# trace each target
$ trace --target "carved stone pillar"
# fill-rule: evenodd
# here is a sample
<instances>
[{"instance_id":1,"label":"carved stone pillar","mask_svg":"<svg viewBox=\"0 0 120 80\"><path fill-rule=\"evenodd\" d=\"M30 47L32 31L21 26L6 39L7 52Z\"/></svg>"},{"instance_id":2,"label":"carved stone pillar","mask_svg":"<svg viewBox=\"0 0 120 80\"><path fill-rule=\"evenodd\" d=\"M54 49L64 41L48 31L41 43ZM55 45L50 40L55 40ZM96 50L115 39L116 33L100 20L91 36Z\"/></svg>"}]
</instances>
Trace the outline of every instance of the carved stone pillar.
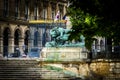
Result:
<instances>
[{"instance_id":1,"label":"carved stone pillar","mask_svg":"<svg viewBox=\"0 0 120 80\"><path fill-rule=\"evenodd\" d=\"M34 35L30 35L28 42L28 49L32 48L33 46L34 41L33 36Z\"/></svg>"},{"instance_id":2,"label":"carved stone pillar","mask_svg":"<svg viewBox=\"0 0 120 80\"><path fill-rule=\"evenodd\" d=\"M60 15L60 19L62 19L63 15L63 9L64 11L63 7L65 6L59 4L58 7L59 7Z\"/></svg>"},{"instance_id":3,"label":"carved stone pillar","mask_svg":"<svg viewBox=\"0 0 120 80\"><path fill-rule=\"evenodd\" d=\"M0 36L0 57L3 57L3 38L4 37Z\"/></svg>"},{"instance_id":4,"label":"carved stone pillar","mask_svg":"<svg viewBox=\"0 0 120 80\"><path fill-rule=\"evenodd\" d=\"M23 46L24 44L24 38L22 37L20 38L19 39L19 47L21 54L24 54Z\"/></svg>"},{"instance_id":5,"label":"carved stone pillar","mask_svg":"<svg viewBox=\"0 0 120 80\"><path fill-rule=\"evenodd\" d=\"M47 13L48 11L47 16L47 18L50 19L51 17L51 6L49 2L48 4Z\"/></svg>"},{"instance_id":6,"label":"carved stone pillar","mask_svg":"<svg viewBox=\"0 0 120 80\"><path fill-rule=\"evenodd\" d=\"M3 32L2 34L3 29L1 25L0 26L0 57L3 57Z\"/></svg>"},{"instance_id":7,"label":"carved stone pillar","mask_svg":"<svg viewBox=\"0 0 120 80\"><path fill-rule=\"evenodd\" d=\"M56 14L59 10L59 7L57 3L56 6Z\"/></svg>"},{"instance_id":8,"label":"carved stone pillar","mask_svg":"<svg viewBox=\"0 0 120 80\"><path fill-rule=\"evenodd\" d=\"M13 36L9 36L9 42L8 42L9 44L8 47L9 45L8 50L9 54L14 53L14 37Z\"/></svg>"},{"instance_id":9,"label":"carved stone pillar","mask_svg":"<svg viewBox=\"0 0 120 80\"><path fill-rule=\"evenodd\" d=\"M51 2L51 8L52 18L54 21L54 18L56 14L56 3Z\"/></svg>"}]
</instances>

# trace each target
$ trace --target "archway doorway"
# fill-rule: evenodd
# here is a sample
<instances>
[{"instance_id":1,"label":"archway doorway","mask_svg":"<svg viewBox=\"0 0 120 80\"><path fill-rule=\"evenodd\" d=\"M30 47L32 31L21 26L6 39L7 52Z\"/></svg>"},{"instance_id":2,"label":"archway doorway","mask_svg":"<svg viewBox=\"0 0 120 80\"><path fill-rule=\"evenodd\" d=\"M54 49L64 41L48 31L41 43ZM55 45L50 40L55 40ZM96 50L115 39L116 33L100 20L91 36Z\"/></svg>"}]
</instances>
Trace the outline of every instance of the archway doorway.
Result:
<instances>
[{"instance_id":1,"label":"archway doorway","mask_svg":"<svg viewBox=\"0 0 120 80\"><path fill-rule=\"evenodd\" d=\"M104 45L104 41L102 39L100 42L100 51L104 51L105 50Z\"/></svg>"},{"instance_id":2,"label":"archway doorway","mask_svg":"<svg viewBox=\"0 0 120 80\"><path fill-rule=\"evenodd\" d=\"M42 47L44 47L47 41L48 43L50 40L50 35L48 29L46 29L43 34L42 37Z\"/></svg>"},{"instance_id":3,"label":"archway doorway","mask_svg":"<svg viewBox=\"0 0 120 80\"><path fill-rule=\"evenodd\" d=\"M8 43L9 40L10 30L7 26L7 29L6 27L3 33L3 56L6 57L8 56L8 49L9 41Z\"/></svg>"},{"instance_id":4,"label":"archway doorway","mask_svg":"<svg viewBox=\"0 0 120 80\"><path fill-rule=\"evenodd\" d=\"M28 29L25 33L24 42L24 46L25 44L24 48L24 52L27 56L28 51L28 47L29 35L30 33Z\"/></svg>"},{"instance_id":5,"label":"archway doorway","mask_svg":"<svg viewBox=\"0 0 120 80\"><path fill-rule=\"evenodd\" d=\"M21 30L17 29L14 34L14 41L15 49L13 50L16 50L16 48L19 48L19 41L20 35L20 31Z\"/></svg>"},{"instance_id":6,"label":"archway doorway","mask_svg":"<svg viewBox=\"0 0 120 80\"><path fill-rule=\"evenodd\" d=\"M37 30L34 34L34 47L38 47L38 43L40 36L38 31Z\"/></svg>"}]
</instances>

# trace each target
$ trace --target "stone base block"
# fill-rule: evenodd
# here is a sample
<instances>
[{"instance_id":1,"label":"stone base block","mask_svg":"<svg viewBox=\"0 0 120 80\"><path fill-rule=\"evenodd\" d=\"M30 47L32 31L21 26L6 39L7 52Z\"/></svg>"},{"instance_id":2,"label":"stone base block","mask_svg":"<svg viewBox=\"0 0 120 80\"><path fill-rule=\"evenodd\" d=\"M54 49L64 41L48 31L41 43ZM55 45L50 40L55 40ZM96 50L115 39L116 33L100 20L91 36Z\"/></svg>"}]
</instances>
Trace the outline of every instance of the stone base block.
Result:
<instances>
[{"instance_id":1,"label":"stone base block","mask_svg":"<svg viewBox=\"0 0 120 80\"><path fill-rule=\"evenodd\" d=\"M48 59L61 60L68 60L81 59L87 59L87 53L83 53L82 48L78 47L63 47L59 48L43 48L41 52L41 57L44 58Z\"/></svg>"}]
</instances>

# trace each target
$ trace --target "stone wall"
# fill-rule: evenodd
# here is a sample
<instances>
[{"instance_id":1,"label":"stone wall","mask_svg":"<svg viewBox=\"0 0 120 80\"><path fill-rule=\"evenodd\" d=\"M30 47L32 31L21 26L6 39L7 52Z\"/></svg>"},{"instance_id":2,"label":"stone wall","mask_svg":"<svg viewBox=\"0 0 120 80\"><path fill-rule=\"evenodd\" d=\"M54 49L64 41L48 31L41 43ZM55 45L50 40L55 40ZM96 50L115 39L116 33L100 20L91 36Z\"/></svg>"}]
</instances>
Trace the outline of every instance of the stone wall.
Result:
<instances>
[{"instance_id":1,"label":"stone wall","mask_svg":"<svg viewBox=\"0 0 120 80\"><path fill-rule=\"evenodd\" d=\"M114 60L95 60L97 61L93 61L89 63L81 63L79 66L79 75L83 76L87 78L89 78L93 80L93 79L96 80L111 80L115 79L113 80L120 79L120 61Z\"/></svg>"},{"instance_id":2,"label":"stone wall","mask_svg":"<svg viewBox=\"0 0 120 80\"><path fill-rule=\"evenodd\" d=\"M118 59L119 60L113 59L115 60L109 59L100 59L92 60L88 59L87 54L86 52L86 57L82 52L82 48L66 47L68 48L63 47L65 48L43 48L42 51L41 55L42 57L40 58L45 58L47 59L52 58L50 59L55 59L57 60L48 61L51 66L55 66L51 64L53 63L59 65L59 67L63 68L63 69L71 71L75 73L77 77L81 77L90 79L91 80L117 80L115 79L120 80L120 60Z\"/></svg>"},{"instance_id":3,"label":"stone wall","mask_svg":"<svg viewBox=\"0 0 120 80\"><path fill-rule=\"evenodd\" d=\"M62 69L70 71L76 74L76 77L85 78L83 79L92 80L120 80L120 60L94 60L92 61L85 62L81 61L68 61L58 62L54 61L53 64L51 61L50 64L46 63L49 65L64 68Z\"/></svg>"}]
</instances>

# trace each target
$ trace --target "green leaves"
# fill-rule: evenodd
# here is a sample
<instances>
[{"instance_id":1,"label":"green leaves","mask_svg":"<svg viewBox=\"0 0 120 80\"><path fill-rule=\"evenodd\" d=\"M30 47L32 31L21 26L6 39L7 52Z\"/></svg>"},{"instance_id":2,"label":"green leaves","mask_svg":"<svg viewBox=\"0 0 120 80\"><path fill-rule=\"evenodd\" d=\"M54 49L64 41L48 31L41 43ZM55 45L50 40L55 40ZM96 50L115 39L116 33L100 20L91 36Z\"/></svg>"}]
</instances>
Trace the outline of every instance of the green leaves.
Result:
<instances>
[{"instance_id":1,"label":"green leaves","mask_svg":"<svg viewBox=\"0 0 120 80\"><path fill-rule=\"evenodd\" d=\"M120 44L120 38L119 40L120 34L120 13L118 9L119 6L120 8L119 2L115 0L78 0L80 1L76 0L69 0L71 4L68 9L68 14L70 17L70 19L72 23L72 29L73 31L71 32L70 39L78 39L78 37L82 34L84 37L85 35L86 46L89 47L90 47L92 42L93 42L94 38L94 36L98 36L103 37L112 38L114 42L112 43L116 44Z\"/></svg>"},{"instance_id":2,"label":"green leaves","mask_svg":"<svg viewBox=\"0 0 120 80\"><path fill-rule=\"evenodd\" d=\"M90 15L89 13L85 13L79 9L71 8L69 8L69 15L72 17L70 19L72 23L73 28L72 26L72 30L74 31L71 32L70 39L72 40L73 39L78 40L80 35L82 34L83 36L88 37L90 38L87 38L86 37L86 41L91 41L89 40L88 40L87 39L93 39L92 38L92 36L93 38L96 33L97 27L98 29L97 22L97 17L95 16ZM87 42L90 43L91 46L91 42ZM87 46L89 46L88 44Z\"/></svg>"}]
</instances>

